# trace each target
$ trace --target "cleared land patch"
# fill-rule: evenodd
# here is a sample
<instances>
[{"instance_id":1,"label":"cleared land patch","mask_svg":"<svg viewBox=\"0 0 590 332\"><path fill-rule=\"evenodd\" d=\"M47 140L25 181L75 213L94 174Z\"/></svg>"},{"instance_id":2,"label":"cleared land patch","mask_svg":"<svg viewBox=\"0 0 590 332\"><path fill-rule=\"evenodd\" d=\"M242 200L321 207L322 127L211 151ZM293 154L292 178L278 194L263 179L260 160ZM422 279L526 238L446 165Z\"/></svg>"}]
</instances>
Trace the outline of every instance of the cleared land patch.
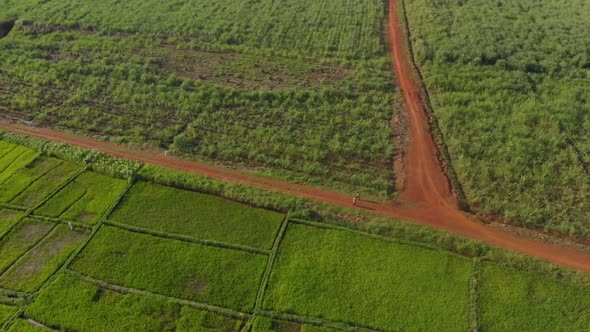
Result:
<instances>
[{"instance_id":1,"label":"cleared land patch","mask_svg":"<svg viewBox=\"0 0 590 332\"><path fill-rule=\"evenodd\" d=\"M449 254L385 241L379 241L345 231L330 230L290 223L281 245L270 279L264 307L268 309L317 317L330 320L387 330L468 330L468 285L472 268L469 260Z\"/></svg>"},{"instance_id":2,"label":"cleared land patch","mask_svg":"<svg viewBox=\"0 0 590 332\"><path fill-rule=\"evenodd\" d=\"M338 331L333 329L311 325L295 323L295 322L284 321L276 320L270 319L272 318L258 316L255 319L252 326L252 332L329 332Z\"/></svg>"},{"instance_id":3,"label":"cleared land patch","mask_svg":"<svg viewBox=\"0 0 590 332\"><path fill-rule=\"evenodd\" d=\"M479 291L478 301L481 331L586 331L590 325L590 291L565 282L534 274L503 267L493 263L484 263L481 268L481 276L478 287Z\"/></svg>"},{"instance_id":4,"label":"cleared land patch","mask_svg":"<svg viewBox=\"0 0 590 332\"><path fill-rule=\"evenodd\" d=\"M28 308L25 314L52 327L67 330L102 331L238 331L241 325L240 321L215 314L198 310L163 300L132 294L121 294L103 289L93 284L78 279L68 274L60 275L48 288L42 292L33 305Z\"/></svg>"},{"instance_id":5,"label":"cleared land patch","mask_svg":"<svg viewBox=\"0 0 590 332\"><path fill-rule=\"evenodd\" d=\"M78 172L78 168L73 165L57 159L42 156L36 159L13 174L10 178L6 179L0 188L0 201L22 206L31 207L41 202L41 201Z\"/></svg>"},{"instance_id":6,"label":"cleared land patch","mask_svg":"<svg viewBox=\"0 0 590 332\"><path fill-rule=\"evenodd\" d=\"M93 172L85 172L77 177L41 207L34 211L35 214L75 221L91 225L95 225L109 207L125 188L127 184L126 180L117 179Z\"/></svg>"},{"instance_id":7,"label":"cleared land patch","mask_svg":"<svg viewBox=\"0 0 590 332\"><path fill-rule=\"evenodd\" d=\"M146 182L138 182L129 191L109 219L116 222L137 226L158 231L235 244L241 244L259 248L268 249L272 248L273 240L285 215L265 210L253 208L217 197Z\"/></svg>"},{"instance_id":8,"label":"cleared land patch","mask_svg":"<svg viewBox=\"0 0 590 332\"><path fill-rule=\"evenodd\" d=\"M51 231L56 226L53 224L37 221L30 219L24 219L17 224L13 229L0 240L0 251L3 255L0 255L0 271L5 271L11 264Z\"/></svg>"},{"instance_id":9,"label":"cleared land patch","mask_svg":"<svg viewBox=\"0 0 590 332\"><path fill-rule=\"evenodd\" d=\"M203 302L237 310L248 310L253 308L258 289L259 281L265 268L267 256L217 247L206 246L147 235L124 231L113 227L104 226L94 237L72 264L72 269L86 275L118 285L145 290L155 293L199 302Z\"/></svg>"},{"instance_id":10,"label":"cleared land patch","mask_svg":"<svg viewBox=\"0 0 590 332\"><path fill-rule=\"evenodd\" d=\"M38 289L65 261L69 256L80 244L87 234L79 231L70 231L66 225L58 225L40 244L32 249L17 261L13 266L0 276L0 287L16 291L32 293Z\"/></svg>"}]
</instances>

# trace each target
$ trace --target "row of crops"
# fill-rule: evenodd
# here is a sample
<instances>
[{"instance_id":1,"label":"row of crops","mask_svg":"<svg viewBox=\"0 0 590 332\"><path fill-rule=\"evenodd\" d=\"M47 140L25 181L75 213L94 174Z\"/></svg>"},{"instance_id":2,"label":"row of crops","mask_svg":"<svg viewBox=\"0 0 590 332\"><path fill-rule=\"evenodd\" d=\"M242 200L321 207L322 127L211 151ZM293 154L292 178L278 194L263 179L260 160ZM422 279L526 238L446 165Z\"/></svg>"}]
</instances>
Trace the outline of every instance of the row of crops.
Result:
<instances>
[{"instance_id":1,"label":"row of crops","mask_svg":"<svg viewBox=\"0 0 590 332\"><path fill-rule=\"evenodd\" d=\"M100 3L82 0L41 2L35 1L0 1L0 20L17 19L17 25L7 37L0 40L0 113L32 121L37 124L75 131L87 135L154 149L168 150L180 156L206 160L293 180L349 190L363 190L375 196L391 197L395 190L393 183L394 134L390 124L394 114L395 88L381 35L385 12L382 0L230 1L104 1Z\"/></svg>"},{"instance_id":2,"label":"row of crops","mask_svg":"<svg viewBox=\"0 0 590 332\"><path fill-rule=\"evenodd\" d=\"M525 330L530 331L554 330L583 331L590 323L590 293L581 284L508 268L490 261L483 261L428 247L424 244L403 242L329 224L305 221L277 212L244 205L222 198L147 181L113 178L5 141L0 141L0 322L7 331L37 330L42 325L58 330L103 331L320 331L347 330L422 331L426 330L449 331L467 330L474 325L485 331Z\"/></svg>"},{"instance_id":3,"label":"row of crops","mask_svg":"<svg viewBox=\"0 0 590 332\"><path fill-rule=\"evenodd\" d=\"M454 1L404 0L415 57L430 92L433 109L469 202L481 213L500 218L521 226L540 228L582 238L590 236L590 135L590 110L588 100L590 93L590 8L586 1L576 0L540 1L536 0L516 1Z\"/></svg>"}]
</instances>

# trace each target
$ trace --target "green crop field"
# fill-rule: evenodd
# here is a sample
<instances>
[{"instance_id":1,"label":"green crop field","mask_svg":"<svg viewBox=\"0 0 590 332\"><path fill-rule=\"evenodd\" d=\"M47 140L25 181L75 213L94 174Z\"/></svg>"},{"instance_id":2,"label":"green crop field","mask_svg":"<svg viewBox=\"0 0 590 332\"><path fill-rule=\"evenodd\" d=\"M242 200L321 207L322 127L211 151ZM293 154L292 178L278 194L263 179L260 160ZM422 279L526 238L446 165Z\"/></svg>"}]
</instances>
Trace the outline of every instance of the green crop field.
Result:
<instances>
[{"instance_id":1,"label":"green crop field","mask_svg":"<svg viewBox=\"0 0 590 332\"><path fill-rule=\"evenodd\" d=\"M156 293L230 308L247 310L253 307L259 281L265 267L266 257L262 255L162 238L120 230L112 227L103 227L72 264L72 269L86 275L120 285L145 290Z\"/></svg>"},{"instance_id":2,"label":"green crop field","mask_svg":"<svg viewBox=\"0 0 590 332\"><path fill-rule=\"evenodd\" d=\"M585 331L590 325L590 307L586 304L590 303L590 293L572 285L545 277L501 267L494 264L489 263L482 266L479 281L480 289L479 294L481 325L483 331Z\"/></svg>"},{"instance_id":3,"label":"green crop field","mask_svg":"<svg viewBox=\"0 0 590 332\"><path fill-rule=\"evenodd\" d=\"M0 255L0 271L4 272L9 267L22 255L26 253L31 248L39 241L45 237L55 226L55 225L49 223L37 221L30 219L25 219L14 227L10 232L0 239L0 251L3 255Z\"/></svg>"},{"instance_id":4,"label":"green crop field","mask_svg":"<svg viewBox=\"0 0 590 332\"><path fill-rule=\"evenodd\" d=\"M12 176L4 181L0 190L0 201L22 206L31 207L41 202L47 196L68 180L79 171L75 166L53 158L39 157L18 171L12 174Z\"/></svg>"},{"instance_id":5,"label":"green crop field","mask_svg":"<svg viewBox=\"0 0 590 332\"><path fill-rule=\"evenodd\" d=\"M119 195L122 193L126 186L126 181L91 172L85 172L77 177L57 194L40 207L34 211L35 214L52 217L81 222L87 224L96 224Z\"/></svg>"},{"instance_id":6,"label":"green crop field","mask_svg":"<svg viewBox=\"0 0 590 332\"><path fill-rule=\"evenodd\" d=\"M122 294L104 289L89 282L85 282L66 274L61 276L44 291L33 305L27 309L25 314L50 326L73 330L96 331L224 331L239 331L240 322L235 320L207 312L197 310L164 300L157 299L131 294Z\"/></svg>"},{"instance_id":7,"label":"green crop field","mask_svg":"<svg viewBox=\"0 0 590 332\"><path fill-rule=\"evenodd\" d=\"M281 222L284 218L283 215L260 209L255 209L215 197L144 182L137 182L123 199L119 207L109 219L116 222L128 224L158 231L183 235L187 235L203 239L220 241L230 243L247 245L260 248L270 249Z\"/></svg>"},{"instance_id":8,"label":"green crop field","mask_svg":"<svg viewBox=\"0 0 590 332\"><path fill-rule=\"evenodd\" d=\"M105 1L98 3L86 0L41 3L37 1L18 2L2 0L0 20L18 19L17 25L8 36L0 40L0 112L48 126L58 126L120 142L168 150L183 157L203 159L283 178L351 190L359 188L378 197L391 197L395 191L391 167L395 153L394 132L390 123L397 114L397 97L383 35L385 12L382 0L215 1Z\"/></svg>"},{"instance_id":9,"label":"green crop field","mask_svg":"<svg viewBox=\"0 0 590 332\"><path fill-rule=\"evenodd\" d=\"M49 277L56 271L75 249L80 245L86 234L82 232L74 231L69 231L66 225L58 225L48 236L35 247L30 250L17 261L5 272L0 277L0 287L12 290L31 293L37 290L45 281Z\"/></svg>"},{"instance_id":10,"label":"green crop field","mask_svg":"<svg viewBox=\"0 0 590 332\"><path fill-rule=\"evenodd\" d=\"M0 157L0 183L4 182L8 178L16 171L25 166L32 161L37 157L37 153L23 146L16 146Z\"/></svg>"},{"instance_id":11,"label":"green crop field","mask_svg":"<svg viewBox=\"0 0 590 332\"><path fill-rule=\"evenodd\" d=\"M584 0L455 1L405 0L409 25L416 59L422 71L441 130L469 202L481 213L500 217L519 225L556 231L569 235L590 237L590 110L588 100L590 89L590 8Z\"/></svg>"},{"instance_id":12,"label":"green crop field","mask_svg":"<svg viewBox=\"0 0 590 332\"><path fill-rule=\"evenodd\" d=\"M303 225L291 224L282 243L270 280L268 293L265 303L267 309L318 317L334 321L344 321L378 329L455 331L468 329L469 283L472 268L469 260L451 255L444 255L439 252L383 241L378 241L344 231L327 230ZM370 305L378 300L379 306Z\"/></svg>"},{"instance_id":13,"label":"green crop field","mask_svg":"<svg viewBox=\"0 0 590 332\"><path fill-rule=\"evenodd\" d=\"M2 237L5 232L9 230L14 223L21 218L22 214L22 212L6 209L0 209L0 237Z\"/></svg>"}]
</instances>

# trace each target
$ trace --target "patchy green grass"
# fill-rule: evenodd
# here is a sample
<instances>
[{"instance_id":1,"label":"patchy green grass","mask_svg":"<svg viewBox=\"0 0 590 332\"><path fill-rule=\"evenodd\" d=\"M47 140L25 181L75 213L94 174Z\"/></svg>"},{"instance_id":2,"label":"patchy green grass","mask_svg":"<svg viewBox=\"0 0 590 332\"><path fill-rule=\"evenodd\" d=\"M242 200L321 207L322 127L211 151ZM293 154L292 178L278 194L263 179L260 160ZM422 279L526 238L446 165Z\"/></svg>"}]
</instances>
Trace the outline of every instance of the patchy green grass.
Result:
<instances>
[{"instance_id":1,"label":"patchy green grass","mask_svg":"<svg viewBox=\"0 0 590 332\"><path fill-rule=\"evenodd\" d=\"M446 253L374 239L346 231L329 230L295 224L290 224L283 240L271 275L264 305L266 309L312 316L329 320L361 325L380 329L414 331L436 330L443 331L468 330L469 284L472 268L470 260Z\"/></svg>"},{"instance_id":2,"label":"patchy green grass","mask_svg":"<svg viewBox=\"0 0 590 332\"><path fill-rule=\"evenodd\" d=\"M0 202L9 202L20 194L37 181L44 183L47 181L43 177L51 176L59 166L61 166L64 162L58 159L41 156L36 159L25 167L12 174L12 176L3 182L0 188Z\"/></svg>"},{"instance_id":3,"label":"patchy green grass","mask_svg":"<svg viewBox=\"0 0 590 332\"><path fill-rule=\"evenodd\" d=\"M8 267L20 256L33 246L35 242L36 242L45 236L55 226L52 224L28 219L24 219L4 237L0 241L0 252L2 253L0 256L0 271L4 271Z\"/></svg>"},{"instance_id":4,"label":"patchy green grass","mask_svg":"<svg viewBox=\"0 0 590 332\"><path fill-rule=\"evenodd\" d=\"M66 225L58 225L39 245L28 252L22 257L8 270L4 274L0 276L0 287L12 290L31 293L37 290L65 261L69 256L81 243L87 234L83 232L75 231L70 231Z\"/></svg>"},{"instance_id":5,"label":"patchy green grass","mask_svg":"<svg viewBox=\"0 0 590 332\"><path fill-rule=\"evenodd\" d=\"M67 274L62 274L44 290L30 307L26 310L25 314L32 318L56 329L84 331L238 331L239 323L234 320L183 306L170 302L133 294L121 294L102 289L95 285L78 279ZM236 329L225 329L226 326L234 326Z\"/></svg>"},{"instance_id":6,"label":"patchy green grass","mask_svg":"<svg viewBox=\"0 0 590 332\"><path fill-rule=\"evenodd\" d=\"M14 185L14 189L6 188L4 194L6 198L12 197L9 203L28 207L32 207L38 204L62 185L79 171L77 167L71 164L64 162L59 162L54 159L47 159L41 158L39 163L36 162L16 173L6 182ZM42 176L38 176L40 172Z\"/></svg>"},{"instance_id":7,"label":"patchy green grass","mask_svg":"<svg viewBox=\"0 0 590 332\"><path fill-rule=\"evenodd\" d=\"M0 208L0 236L4 234L5 230L6 231L22 216L23 212L8 209L4 209Z\"/></svg>"},{"instance_id":8,"label":"patchy green grass","mask_svg":"<svg viewBox=\"0 0 590 332\"><path fill-rule=\"evenodd\" d=\"M8 332L47 332L48 330L42 327L36 326L28 322L27 320L19 318L15 322L8 330Z\"/></svg>"},{"instance_id":9,"label":"patchy green grass","mask_svg":"<svg viewBox=\"0 0 590 332\"><path fill-rule=\"evenodd\" d=\"M331 332L336 330L329 328L324 327L320 327L312 325L301 324L293 322L277 320L272 319L267 317L257 316L254 320L252 327L252 332Z\"/></svg>"},{"instance_id":10,"label":"patchy green grass","mask_svg":"<svg viewBox=\"0 0 590 332\"><path fill-rule=\"evenodd\" d=\"M144 182L140 182L134 185L110 218L114 221L164 232L193 236L199 238L268 249L272 247L273 240L284 216L267 210L253 208L217 197Z\"/></svg>"},{"instance_id":11,"label":"patchy green grass","mask_svg":"<svg viewBox=\"0 0 590 332\"><path fill-rule=\"evenodd\" d=\"M557 280L500 266L493 263L482 263L479 284L478 314L482 331L587 331L590 326L590 292L570 284Z\"/></svg>"},{"instance_id":12,"label":"patchy green grass","mask_svg":"<svg viewBox=\"0 0 590 332\"><path fill-rule=\"evenodd\" d=\"M99 231L88 245L78 256L71 267L83 274L115 284L149 291L160 294L221 306L238 310L248 310L253 308L261 277L265 268L267 260L266 256L228 249L201 245L125 231L113 227L105 226Z\"/></svg>"},{"instance_id":13,"label":"patchy green grass","mask_svg":"<svg viewBox=\"0 0 590 332\"><path fill-rule=\"evenodd\" d=\"M0 158L0 183L2 183L11 176L14 172L23 167L35 159L39 154L36 152L26 147L18 145Z\"/></svg>"},{"instance_id":14,"label":"patchy green grass","mask_svg":"<svg viewBox=\"0 0 590 332\"><path fill-rule=\"evenodd\" d=\"M96 224L110 206L123 191L127 184L126 180L117 179L93 172L85 172L79 176L43 205L39 209L35 210L36 214L76 221L92 225Z\"/></svg>"},{"instance_id":15,"label":"patchy green grass","mask_svg":"<svg viewBox=\"0 0 590 332\"><path fill-rule=\"evenodd\" d=\"M0 327L19 309L16 307L0 304Z\"/></svg>"}]
</instances>

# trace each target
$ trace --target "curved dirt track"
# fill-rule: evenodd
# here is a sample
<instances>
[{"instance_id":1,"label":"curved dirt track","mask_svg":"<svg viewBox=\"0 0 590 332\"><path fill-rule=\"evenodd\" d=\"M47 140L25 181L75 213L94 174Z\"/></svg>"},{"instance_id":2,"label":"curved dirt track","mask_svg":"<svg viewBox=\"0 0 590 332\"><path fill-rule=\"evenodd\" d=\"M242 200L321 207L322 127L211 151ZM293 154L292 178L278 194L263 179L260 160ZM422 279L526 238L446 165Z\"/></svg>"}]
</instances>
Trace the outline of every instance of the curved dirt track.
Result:
<instances>
[{"instance_id":1,"label":"curved dirt track","mask_svg":"<svg viewBox=\"0 0 590 332\"><path fill-rule=\"evenodd\" d=\"M397 218L433 227L463 236L482 241L501 248L510 249L582 271L590 274L590 256L572 248L547 244L536 240L518 237L502 230L490 228L469 218L458 210L456 201L451 194L448 181L437 160L437 149L428 128L428 122L420 98L419 91L412 75L412 67L406 57L404 31L399 24L396 0L389 0L389 34L393 63L398 81L403 92L410 125L411 142L405 160L407 177L406 188L395 205L390 203L361 202L361 207L380 215ZM41 128L16 125L5 121L0 121L0 129L97 150L119 157L132 159L165 167L195 173L217 179L241 183L257 187L291 194L345 207L351 207L351 196L314 187L246 174L197 162L182 160L146 151L132 149L111 143L98 141Z\"/></svg>"}]
</instances>

